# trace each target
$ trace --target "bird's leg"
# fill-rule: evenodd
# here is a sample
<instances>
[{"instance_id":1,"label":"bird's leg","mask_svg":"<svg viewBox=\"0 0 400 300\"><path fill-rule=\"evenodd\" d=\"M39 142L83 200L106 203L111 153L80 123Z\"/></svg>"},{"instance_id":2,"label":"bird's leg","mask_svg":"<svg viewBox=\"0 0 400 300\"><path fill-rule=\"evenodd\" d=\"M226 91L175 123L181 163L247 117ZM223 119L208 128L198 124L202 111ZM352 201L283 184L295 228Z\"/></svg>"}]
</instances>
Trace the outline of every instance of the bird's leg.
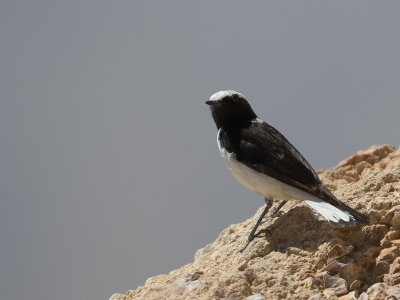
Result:
<instances>
[{"instance_id":1,"label":"bird's leg","mask_svg":"<svg viewBox=\"0 0 400 300\"><path fill-rule=\"evenodd\" d=\"M255 233L257 229L261 223L265 215L271 207L272 205L272 200L270 199L265 198L266 206L264 210L257 221L254 227L250 233L248 237L247 241L243 248L242 248L237 252L243 252L254 238L255 238Z\"/></svg>"},{"instance_id":2,"label":"bird's leg","mask_svg":"<svg viewBox=\"0 0 400 300\"><path fill-rule=\"evenodd\" d=\"M280 210L287 202L287 200L283 200L271 214L267 217L263 223L268 221L270 219L276 216L277 214ZM258 232L259 233L254 234L254 237L258 237L261 233L270 232L266 229L263 229Z\"/></svg>"},{"instance_id":3,"label":"bird's leg","mask_svg":"<svg viewBox=\"0 0 400 300\"><path fill-rule=\"evenodd\" d=\"M277 207L263 222L264 223L271 219L271 218L276 217L276 216L280 210L287 202L287 200L283 200Z\"/></svg>"}]
</instances>

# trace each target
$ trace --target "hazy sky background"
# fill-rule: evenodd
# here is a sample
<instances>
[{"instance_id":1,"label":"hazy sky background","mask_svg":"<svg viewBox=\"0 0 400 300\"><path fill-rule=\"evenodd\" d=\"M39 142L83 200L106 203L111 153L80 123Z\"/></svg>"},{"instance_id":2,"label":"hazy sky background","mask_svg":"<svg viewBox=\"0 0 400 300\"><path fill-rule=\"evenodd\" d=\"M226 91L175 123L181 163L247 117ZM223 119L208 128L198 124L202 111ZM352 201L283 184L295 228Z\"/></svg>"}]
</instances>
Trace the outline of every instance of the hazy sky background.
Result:
<instances>
[{"instance_id":1,"label":"hazy sky background","mask_svg":"<svg viewBox=\"0 0 400 300\"><path fill-rule=\"evenodd\" d=\"M217 150L216 129L205 102L213 92L224 89L236 89L247 97L260 117L280 130L304 155L316 169L330 167L358 150L385 143L399 146L400 76L400 1L266 1L262 2L210 1L20 1L0 2L0 299L106 299L114 293L134 289L150 276L168 272L192 260L195 251L213 241L225 226L248 219L263 203L262 199L250 193L230 176Z\"/></svg>"}]
</instances>

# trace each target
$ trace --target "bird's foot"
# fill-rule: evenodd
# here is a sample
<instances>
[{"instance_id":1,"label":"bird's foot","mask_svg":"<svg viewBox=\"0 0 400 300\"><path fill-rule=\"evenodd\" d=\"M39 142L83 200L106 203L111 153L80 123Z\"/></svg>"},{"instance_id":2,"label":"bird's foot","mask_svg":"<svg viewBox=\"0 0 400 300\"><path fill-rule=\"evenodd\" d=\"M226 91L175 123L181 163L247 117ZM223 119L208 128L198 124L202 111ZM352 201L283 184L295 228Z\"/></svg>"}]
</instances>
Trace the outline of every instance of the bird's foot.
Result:
<instances>
[{"instance_id":1,"label":"bird's foot","mask_svg":"<svg viewBox=\"0 0 400 300\"><path fill-rule=\"evenodd\" d=\"M261 223L262 224L263 224L274 218L277 218L283 215L284 215L285 212L281 211L275 213L273 213L264 219Z\"/></svg>"},{"instance_id":2,"label":"bird's foot","mask_svg":"<svg viewBox=\"0 0 400 300\"><path fill-rule=\"evenodd\" d=\"M245 245L239 250L237 251L241 253L242 253L254 239L258 237L262 234L265 233L265 234L267 233L271 235L273 234L269 231L269 230L265 228L265 229L260 230L256 233L250 233L247 240Z\"/></svg>"},{"instance_id":3,"label":"bird's foot","mask_svg":"<svg viewBox=\"0 0 400 300\"><path fill-rule=\"evenodd\" d=\"M272 235L272 234L266 227L265 229L259 230L254 236L254 238L258 237L262 234L264 233L264 234L268 233L271 237Z\"/></svg>"},{"instance_id":4,"label":"bird's foot","mask_svg":"<svg viewBox=\"0 0 400 300\"><path fill-rule=\"evenodd\" d=\"M253 235L249 235L248 239L247 240L245 245L239 250L238 251L238 252L243 253L243 252L255 237L254 233Z\"/></svg>"}]
</instances>

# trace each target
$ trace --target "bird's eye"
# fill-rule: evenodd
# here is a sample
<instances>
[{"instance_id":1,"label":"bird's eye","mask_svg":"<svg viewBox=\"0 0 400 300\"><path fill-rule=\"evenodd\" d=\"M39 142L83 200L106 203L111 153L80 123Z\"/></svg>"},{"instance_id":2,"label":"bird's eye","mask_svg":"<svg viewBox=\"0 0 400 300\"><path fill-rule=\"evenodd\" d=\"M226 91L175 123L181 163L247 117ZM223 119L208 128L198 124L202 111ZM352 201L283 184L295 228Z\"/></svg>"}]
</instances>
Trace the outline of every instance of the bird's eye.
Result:
<instances>
[{"instance_id":1,"label":"bird's eye","mask_svg":"<svg viewBox=\"0 0 400 300\"><path fill-rule=\"evenodd\" d=\"M232 100L233 100L232 103L235 104L239 104L241 101L241 97L239 95L235 94L231 96Z\"/></svg>"}]
</instances>

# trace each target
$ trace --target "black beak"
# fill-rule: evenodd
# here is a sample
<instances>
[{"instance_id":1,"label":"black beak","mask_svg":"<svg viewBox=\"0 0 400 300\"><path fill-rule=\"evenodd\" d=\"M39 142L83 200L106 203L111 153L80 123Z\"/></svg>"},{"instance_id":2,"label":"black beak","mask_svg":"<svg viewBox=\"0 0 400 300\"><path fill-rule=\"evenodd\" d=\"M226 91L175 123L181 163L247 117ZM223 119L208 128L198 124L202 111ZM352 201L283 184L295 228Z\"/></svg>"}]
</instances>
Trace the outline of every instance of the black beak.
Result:
<instances>
[{"instance_id":1,"label":"black beak","mask_svg":"<svg viewBox=\"0 0 400 300\"><path fill-rule=\"evenodd\" d=\"M204 103L211 106L216 104L218 102L214 101L208 100L210 101L207 101Z\"/></svg>"}]
</instances>

